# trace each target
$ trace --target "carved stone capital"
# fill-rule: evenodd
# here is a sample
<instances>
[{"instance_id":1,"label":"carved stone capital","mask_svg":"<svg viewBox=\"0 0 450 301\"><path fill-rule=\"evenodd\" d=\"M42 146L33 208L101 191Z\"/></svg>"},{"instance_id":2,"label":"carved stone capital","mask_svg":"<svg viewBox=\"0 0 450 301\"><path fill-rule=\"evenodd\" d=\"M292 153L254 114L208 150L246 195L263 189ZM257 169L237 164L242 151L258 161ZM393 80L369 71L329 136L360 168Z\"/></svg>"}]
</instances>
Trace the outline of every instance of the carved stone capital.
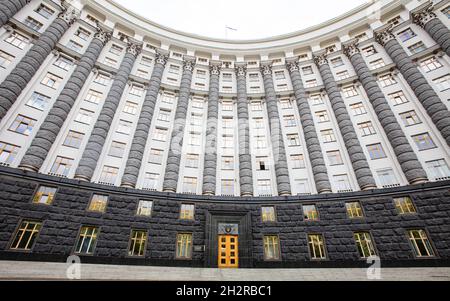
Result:
<instances>
[{"instance_id":1,"label":"carved stone capital","mask_svg":"<svg viewBox=\"0 0 450 301\"><path fill-rule=\"evenodd\" d=\"M289 71L290 72L299 71L300 69L297 61L292 60L290 61L286 60L286 66Z\"/></svg>"},{"instance_id":2,"label":"carved stone capital","mask_svg":"<svg viewBox=\"0 0 450 301\"><path fill-rule=\"evenodd\" d=\"M325 53L318 55L313 57L314 59L315 64L319 67L323 65L328 64L327 54Z\"/></svg>"},{"instance_id":3,"label":"carved stone capital","mask_svg":"<svg viewBox=\"0 0 450 301\"><path fill-rule=\"evenodd\" d=\"M183 61L183 69L187 71L193 72L193 71L195 67L195 59L193 58L187 58L185 57Z\"/></svg>"},{"instance_id":4,"label":"carved stone capital","mask_svg":"<svg viewBox=\"0 0 450 301\"><path fill-rule=\"evenodd\" d=\"M111 39L112 35L112 33L104 29L99 26L97 26L97 31L93 37L99 40L104 44L102 45L106 45L106 43Z\"/></svg>"},{"instance_id":5,"label":"carved stone capital","mask_svg":"<svg viewBox=\"0 0 450 301\"><path fill-rule=\"evenodd\" d=\"M127 45L127 53L129 53L135 56L136 57L141 53L142 49L141 45L136 44L131 42L130 41Z\"/></svg>"},{"instance_id":6,"label":"carved stone capital","mask_svg":"<svg viewBox=\"0 0 450 301\"><path fill-rule=\"evenodd\" d=\"M343 46L343 50L345 55L349 58L353 57L352 56L360 53L360 49L358 47L358 42L353 42L353 43L346 45Z\"/></svg>"},{"instance_id":7,"label":"carved stone capital","mask_svg":"<svg viewBox=\"0 0 450 301\"><path fill-rule=\"evenodd\" d=\"M425 7L418 11L412 14L412 19L414 23L424 28L427 23L432 20L436 18L437 18L437 16L433 11L433 3L431 0Z\"/></svg>"},{"instance_id":8,"label":"carved stone capital","mask_svg":"<svg viewBox=\"0 0 450 301\"><path fill-rule=\"evenodd\" d=\"M155 62L160 64L164 66L166 65L170 54L161 52L160 51L156 51L155 56Z\"/></svg>"},{"instance_id":9,"label":"carved stone capital","mask_svg":"<svg viewBox=\"0 0 450 301\"><path fill-rule=\"evenodd\" d=\"M271 62L269 63L265 63L260 66L260 69L263 76L266 75L272 75L272 64Z\"/></svg>"},{"instance_id":10,"label":"carved stone capital","mask_svg":"<svg viewBox=\"0 0 450 301\"><path fill-rule=\"evenodd\" d=\"M392 27L390 27L380 32L375 32L375 38L378 43L383 46L384 46L390 41L395 39L395 37L392 33Z\"/></svg>"},{"instance_id":11,"label":"carved stone capital","mask_svg":"<svg viewBox=\"0 0 450 301\"><path fill-rule=\"evenodd\" d=\"M243 64L241 65L236 65L235 70L237 77L245 77L247 73L247 66Z\"/></svg>"},{"instance_id":12,"label":"carved stone capital","mask_svg":"<svg viewBox=\"0 0 450 301\"><path fill-rule=\"evenodd\" d=\"M75 7L69 6L68 8L63 10L58 16L58 17L62 19L70 25L71 25L79 18L80 14L81 13L74 8Z\"/></svg>"},{"instance_id":13,"label":"carved stone capital","mask_svg":"<svg viewBox=\"0 0 450 301\"><path fill-rule=\"evenodd\" d=\"M217 64L211 63L209 67L210 70L210 74L213 75L220 75L221 69L221 64Z\"/></svg>"}]
</instances>

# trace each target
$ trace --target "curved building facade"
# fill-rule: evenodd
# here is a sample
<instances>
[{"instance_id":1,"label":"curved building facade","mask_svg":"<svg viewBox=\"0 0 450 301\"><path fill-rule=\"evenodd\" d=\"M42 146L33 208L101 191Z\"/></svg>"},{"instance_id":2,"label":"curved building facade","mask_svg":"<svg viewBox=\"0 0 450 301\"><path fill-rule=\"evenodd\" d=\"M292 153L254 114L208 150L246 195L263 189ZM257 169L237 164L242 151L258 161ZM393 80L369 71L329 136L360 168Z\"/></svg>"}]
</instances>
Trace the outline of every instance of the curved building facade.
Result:
<instances>
[{"instance_id":1,"label":"curved building facade","mask_svg":"<svg viewBox=\"0 0 450 301\"><path fill-rule=\"evenodd\" d=\"M329 267L366 266L367 257L378 256L384 266L448 265L450 256L450 1L381 0L368 3L325 23L298 32L265 39L242 41L222 40L193 35L157 25L108 0L2 0L0 6L0 259L63 261L70 255L78 255L85 262L223 267Z\"/></svg>"}]
</instances>

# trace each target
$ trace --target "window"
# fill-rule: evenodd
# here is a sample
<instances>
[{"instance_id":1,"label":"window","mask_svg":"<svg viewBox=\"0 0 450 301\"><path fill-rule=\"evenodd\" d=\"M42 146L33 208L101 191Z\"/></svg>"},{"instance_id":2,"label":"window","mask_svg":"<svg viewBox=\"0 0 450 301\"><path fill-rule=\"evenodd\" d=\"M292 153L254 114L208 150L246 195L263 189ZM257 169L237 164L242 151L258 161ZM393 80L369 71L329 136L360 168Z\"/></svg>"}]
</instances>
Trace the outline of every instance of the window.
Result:
<instances>
[{"instance_id":1,"label":"window","mask_svg":"<svg viewBox=\"0 0 450 301\"><path fill-rule=\"evenodd\" d=\"M137 212L136 215L141 216L151 216L153 203L152 201L140 200L138 204Z\"/></svg>"},{"instance_id":2,"label":"window","mask_svg":"<svg viewBox=\"0 0 450 301\"><path fill-rule=\"evenodd\" d=\"M202 70L198 69L196 71L196 77L199 79L206 79L206 70Z\"/></svg>"},{"instance_id":3,"label":"window","mask_svg":"<svg viewBox=\"0 0 450 301\"><path fill-rule=\"evenodd\" d=\"M230 73L223 73L222 76L222 81L225 82L231 82L232 80L232 74Z\"/></svg>"},{"instance_id":4,"label":"window","mask_svg":"<svg viewBox=\"0 0 450 301\"><path fill-rule=\"evenodd\" d=\"M386 155L382 146L379 142L378 144L367 145L367 148L371 159L374 160L379 159L386 158Z\"/></svg>"},{"instance_id":5,"label":"window","mask_svg":"<svg viewBox=\"0 0 450 301\"><path fill-rule=\"evenodd\" d=\"M370 56L378 53L376 49L373 45L366 47L361 49L362 53L367 57L369 57Z\"/></svg>"},{"instance_id":6,"label":"window","mask_svg":"<svg viewBox=\"0 0 450 301\"><path fill-rule=\"evenodd\" d=\"M42 204L49 205L53 202L55 193L56 193L57 189L53 187L41 186L40 186L33 198L33 203L38 204Z\"/></svg>"},{"instance_id":7,"label":"window","mask_svg":"<svg viewBox=\"0 0 450 301\"><path fill-rule=\"evenodd\" d=\"M310 193L308 181L307 179L295 179L295 185L297 192L298 195L309 195Z\"/></svg>"},{"instance_id":8,"label":"window","mask_svg":"<svg viewBox=\"0 0 450 301\"><path fill-rule=\"evenodd\" d=\"M290 109L292 108L292 104L290 100L288 99L284 99L280 100L281 109Z\"/></svg>"},{"instance_id":9,"label":"window","mask_svg":"<svg viewBox=\"0 0 450 301\"><path fill-rule=\"evenodd\" d=\"M399 186L399 184L392 169L390 168L385 168L387 169L383 169L379 170L376 172L380 183L382 187L386 188L391 187Z\"/></svg>"},{"instance_id":10,"label":"window","mask_svg":"<svg viewBox=\"0 0 450 301\"><path fill-rule=\"evenodd\" d=\"M28 44L29 43L29 39L26 37L14 31L9 37L5 39L5 43L6 42L20 49L24 49Z\"/></svg>"},{"instance_id":11,"label":"window","mask_svg":"<svg viewBox=\"0 0 450 301\"><path fill-rule=\"evenodd\" d=\"M424 43L420 41L420 42L414 44L408 47L409 51L413 54L416 54L421 52L427 49L427 48Z\"/></svg>"},{"instance_id":12,"label":"window","mask_svg":"<svg viewBox=\"0 0 450 301\"><path fill-rule=\"evenodd\" d=\"M302 71L304 75L309 75L314 74L312 66L307 66L305 67L304 68L303 66Z\"/></svg>"},{"instance_id":13,"label":"window","mask_svg":"<svg viewBox=\"0 0 450 301\"><path fill-rule=\"evenodd\" d=\"M345 71L337 72L336 75L338 80L343 80L350 77L350 75L348 71L347 70L343 70Z\"/></svg>"},{"instance_id":14,"label":"window","mask_svg":"<svg viewBox=\"0 0 450 301\"><path fill-rule=\"evenodd\" d=\"M378 81L383 88L386 87L390 86L397 83L392 74L387 74L379 76Z\"/></svg>"},{"instance_id":15,"label":"window","mask_svg":"<svg viewBox=\"0 0 450 301\"><path fill-rule=\"evenodd\" d=\"M323 236L319 234L311 234L309 235L308 236L308 243L311 259L316 260L326 259L325 248Z\"/></svg>"},{"instance_id":16,"label":"window","mask_svg":"<svg viewBox=\"0 0 450 301\"><path fill-rule=\"evenodd\" d=\"M108 155L119 158L122 158L124 154L126 145L127 144L115 141L112 141L109 153Z\"/></svg>"},{"instance_id":17,"label":"window","mask_svg":"<svg viewBox=\"0 0 450 301\"><path fill-rule=\"evenodd\" d=\"M74 160L73 159L64 157L58 156L55 160L50 171L51 174L59 176L67 177L69 173L72 166Z\"/></svg>"},{"instance_id":18,"label":"window","mask_svg":"<svg viewBox=\"0 0 450 301\"><path fill-rule=\"evenodd\" d=\"M299 60L300 62L309 60L309 58L307 54L302 54L300 55L299 56Z\"/></svg>"},{"instance_id":19,"label":"window","mask_svg":"<svg viewBox=\"0 0 450 301\"><path fill-rule=\"evenodd\" d=\"M46 6L47 5L40 4L38 8L34 11L37 13L47 19L48 19L53 15L55 11Z\"/></svg>"},{"instance_id":20,"label":"window","mask_svg":"<svg viewBox=\"0 0 450 301\"><path fill-rule=\"evenodd\" d=\"M158 182L160 175L156 173L146 173L144 178L143 185L143 189L148 190L156 190L158 183Z\"/></svg>"},{"instance_id":21,"label":"window","mask_svg":"<svg viewBox=\"0 0 450 301\"><path fill-rule=\"evenodd\" d=\"M347 192L352 191L348 177L347 173L342 175L337 175L333 176L333 180L335 188L338 192Z\"/></svg>"},{"instance_id":22,"label":"window","mask_svg":"<svg viewBox=\"0 0 450 301\"><path fill-rule=\"evenodd\" d=\"M9 249L16 250L31 250L38 235L42 227L42 223L35 221L22 221L17 231L14 239Z\"/></svg>"},{"instance_id":23,"label":"window","mask_svg":"<svg viewBox=\"0 0 450 301\"><path fill-rule=\"evenodd\" d=\"M184 177L183 182L183 192L186 193L196 193L197 189L197 178L195 177Z\"/></svg>"},{"instance_id":24,"label":"window","mask_svg":"<svg viewBox=\"0 0 450 301\"><path fill-rule=\"evenodd\" d=\"M99 212L103 213L104 212L105 212L108 200L108 197L104 195L102 195L94 194L91 199L88 209L88 211Z\"/></svg>"},{"instance_id":25,"label":"window","mask_svg":"<svg viewBox=\"0 0 450 301\"><path fill-rule=\"evenodd\" d=\"M68 58L63 56L59 56L57 60L55 61L54 65L62 69L67 71L72 67L73 63L73 61L72 60Z\"/></svg>"},{"instance_id":26,"label":"window","mask_svg":"<svg viewBox=\"0 0 450 301\"><path fill-rule=\"evenodd\" d=\"M167 129L159 128L155 128L155 130L153 136L153 140L164 142L167 140L167 135L168 130Z\"/></svg>"},{"instance_id":27,"label":"window","mask_svg":"<svg viewBox=\"0 0 450 301\"><path fill-rule=\"evenodd\" d=\"M98 73L95 78L94 82L104 86L108 85L110 81L110 76L106 74L100 73Z\"/></svg>"},{"instance_id":28,"label":"window","mask_svg":"<svg viewBox=\"0 0 450 301\"><path fill-rule=\"evenodd\" d=\"M94 113L94 112L83 109L80 109L80 110L75 119L75 121L88 125L91 124Z\"/></svg>"},{"instance_id":29,"label":"window","mask_svg":"<svg viewBox=\"0 0 450 301\"><path fill-rule=\"evenodd\" d=\"M330 62L334 68L339 67L344 65L344 63L341 57L338 57L331 59Z\"/></svg>"},{"instance_id":30,"label":"window","mask_svg":"<svg viewBox=\"0 0 450 301\"><path fill-rule=\"evenodd\" d=\"M368 121L370 122L359 123L358 126L361 132L361 135L364 136L368 136L376 134L375 128L373 126L372 122Z\"/></svg>"},{"instance_id":31,"label":"window","mask_svg":"<svg viewBox=\"0 0 450 301\"><path fill-rule=\"evenodd\" d=\"M231 135L223 135L222 138L223 148L233 148L234 146L234 137ZM198 144L199 146L199 143Z\"/></svg>"},{"instance_id":32,"label":"window","mask_svg":"<svg viewBox=\"0 0 450 301\"><path fill-rule=\"evenodd\" d=\"M42 28L43 24L31 17L27 17L24 21L24 24L30 28L36 31L38 31Z\"/></svg>"},{"instance_id":33,"label":"window","mask_svg":"<svg viewBox=\"0 0 450 301\"><path fill-rule=\"evenodd\" d=\"M188 140L189 138L188 144L192 146L200 146L201 140L201 135L200 133L190 132L189 135ZM226 141L225 147L232 147L232 137L224 137L226 138L230 138L230 142L228 139L224 139L225 143Z\"/></svg>"},{"instance_id":34,"label":"window","mask_svg":"<svg viewBox=\"0 0 450 301\"><path fill-rule=\"evenodd\" d=\"M158 120L166 122L169 122L170 120L170 116L171 112L170 110L160 109L158 117Z\"/></svg>"},{"instance_id":35,"label":"window","mask_svg":"<svg viewBox=\"0 0 450 301\"><path fill-rule=\"evenodd\" d=\"M406 112L403 113L400 113L400 116L405 126L411 126L416 124L420 124L421 122L420 118L419 118L414 110Z\"/></svg>"},{"instance_id":36,"label":"window","mask_svg":"<svg viewBox=\"0 0 450 301\"><path fill-rule=\"evenodd\" d=\"M15 58L12 54L11 56L10 54L0 50L0 67L1 67L5 69L9 66L14 59Z\"/></svg>"},{"instance_id":37,"label":"window","mask_svg":"<svg viewBox=\"0 0 450 301\"><path fill-rule=\"evenodd\" d=\"M230 101L223 101L222 104L222 110L225 111L233 111L233 103Z\"/></svg>"},{"instance_id":38,"label":"window","mask_svg":"<svg viewBox=\"0 0 450 301\"><path fill-rule=\"evenodd\" d=\"M316 116L319 122L326 122L330 120L328 115L327 111L319 111L315 113Z\"/></svg>"},{"instance_id":39,"label":"window","mask_svg":"<svg viewBox=\"0 0 450 301\"><path fill-rule=\"evenodd\" d=\"M437 88L440 92L446 91L446 90L450 89L450 74L448 74L444 76L433 80Z\"/></svg>"},{"instance_id":40,"label":"window","mask_svg":"<svg viewBox=\"0 0 450 301\"><path fill-rule=\"evenodd\" d=\"M262 171L270 170L269 169L267 160L269 159L266 157L257 157L256 160L256 166L257 170Z\"/></svg>"},{"instance_id":41,"label":"window","mask_svg":"<svg viewBox=\"0 0 450 301\"><path fill-rule=\"evenodd\" d=\"M149 74L150 73L142 69L137 69L136 74L139 77L145 78L148 77Z\"/></svg>"},{"instance_id":42,"label":"window","mask_svg":"<svg viewBox=\"0 0 450 301\"><path fill-rule=\"evenodd\" d=\"M267 235L263 237L264 243L264 259L267 260L279 260L281 259L280 252L279 240L278 236L274 235Z\"/></svg>"},{"instance_id":43,"label":"window","mask_svg":"<svg viewBox=\"0 0 450 301\"><path fill-rule=\"evenodd\" d=\"M362 102L350 105L351 111L352 109L353 116L357 116L362 115L367 113L367 112L363 104L364 103L360 103Z\"/></svg>"},{"instance_id":44,"label":"window","mask_svg":"<svg viewBox=\"0 0 450 301\"><path fill-rule=\"evenodd\" d=\"M430 72L440 68L443 67L443 66L439 60L434 56L433 56L426 59L420 61L420 66L424 72Z\"/></svg>"},{"instance_id":45,"label":"window","mask_svg":"<svg viewBox=\"0 0 450 301\"><path fill-rule=\"evenodd\" d=\"M84 137L84 134L82 133L77 132L73 131L69 131L64 141L63 145L66 146L74 148L79 149L81 145L81 143Z\"/></svg>"},{"instance_id":46,"label":"window","mask_svg":"<svg viewBox=\"0 0 450 301\"><path fill-rule=\"evenodd\" d=\"M421 134L413 136L412 137L417 146L420 151L425 150L431 149L436 147L432 139L428 133L424 133L422 134Z\"/></svg>"},{"instance_id":47,"label":"window","mask_svg":"<svg viewBox=\"0 0 450 301\"><path fill-rule=\"evenodd\" d=\"M321 134L324 142L326 143L331 142L335 142L336 140L334 133L332 129L327 129L329 130L325 130L321 131Z\"/></svg>"},{"instance_id":48,"label":"window","mask_svg":"<svg viewBox=\"0 0 450 301\"><path fill-rule=\"evenodd\" d=\"M262 103L258 101L259 102L253 102L251 103L252 111L262 111Z\"/></svg>"},{"instance_id":49,"label":"window","mask_svg":"<svg viewBox=\"0 0 450 301\"><path fill-rule=\"evenodd\" d=\"M441 159L437 160L425 162L429 171L429 173L434 180L448 179L450 176L450 170L445 160L444 159Z\"/></svg>"},{"instance_id":50,"label":"window","mask_svg":"<svg viewBox=\"0 0 450 301\"><path fill-rule=\"evenodd\" d=\"M410 197L400 197L398 198L394 198L394 203L397 210L400 215L409 214L413 214L417 213L417 212L412 201Z\"/></svg>"},{"instance_id":51,"label":"window","mask_svg":"<svg viewBox=\"0 0 450 301\"><path fill-rule=\"evenodd\" d=\"M363 258L367 258L373 256L377 255L376 254L373 243L369 232L356 232L355 234L354 232L354 237L360 257Z\"/></svg>"},{"instance_id":52,"label":"window","mask_svg":"<svg viewBox=\"0 0 450 301\"><path fill-rule=\"evenodd\" d=\"M180 219L185 220L194 220L194 217L195 205L191 204L181 204L180 213Z\"/></svg>"},{"instance_id":53,"label":"window","mask_svg":"<svg viewBox=\"0 0 450 301\"><path fill-rule=\"evenodd\" d=\"M259 179L257 182L257 188L259 195L266 195L268 196L272 194L271 185L270 180L266 179Z\"/></svg>"},{"instance_id":54,"label":"window","mask_svg":"<svg viewBox=\"0 0 450 301\"><path fill-rule=\"evenodd\" d=\"M393 27L397 26L398 25L399 25L402 20L400 16L397 16L391 19L386 22L387 24L392 26Z\"/></svg>"},{"instance_id":55,"label":"window","mask_svg":"<svg viewBox=\"0 0 450 301\"><path fill-rule=\"evenodd\" d=\"M127 101L125 104L123 111L124 112L132 115L136 115L138 110L138 104L133 102Z\"/></svg>"},{"instance_id":56,"label":"window","mask_svg":"<svg viewBox=\"0 0 450 301\"><path fill-rule=\"evenodd\" d=\"M348 98L353 97L359 95L355 87L353 86L347 86L349 87L344 87L342 90L343 93L346 98Z\"/></svg>"},{"instance_id":57,"label":"window","mask_svg":"<svg viewBox=\"0 0 450 301\"><path fill-rule=\"evenodd\" d=\"M122 54L123 48L115 44L113 44L110 49L109 52L118 56Z\"/></svg>"},{"instance_id":58,"label":"window","mask_svg":"<svg viewBox=\"0 0 450 301\"><path fill-rule=\"evenodd\" d=\"M304 155L300 154L295 154L297 155L292 155L290 156L291 160L292 168L295 169L304 169L305 167Z\"/></svg>"},{"instance_id":59,"label":"window","mask_svg":"<svg viewBox=\"0 0 450 301\"><path fill-rule=\"evenodd\" d=\"M18 115L9 128L11 131L28 136L30 135L37 120L21 115Z\"/></svg>"},{"instance_id":60,"label":"window","mask_svg":"<svg viewBox=\"0 0 450 301\"><path fill-rule=\"evenodd\" d=\"M141 230L132 230L131 234L130 239L128 254L130 256L144 256L146 243L147 239L147 231Z\"/></svg>"},{"instance_id":61,"label":"window","mask_svg":"<svg viewBox=\"0 0 450 301\"><path fill-rule=\"evenodd\" d=\"M191 115L190 124L193 126L202 126L203 124L203 116L202 114L192 113Z\"/></svg>"},{"instance_id":62,"label":"window","mask_svg":"<svg viewBox=\"0 0 450 301\"><path fill-rule=\"evenodd\" d=\"M351 218L361 218L363 217L363 213L361 205L359 202L349 202L345 203L347 214L348 217Z\"/></svg>"},{"instance_id":63,"label":"window","mask_svg":"<svg viewBox=\"0 0 450 301\"><path fill-rule=\"evenodd\" d=\"M199 155L197 154L187 154L186 157L186 167L193 168L198 168L199 160Z\"/></svg>"},{"instance_id":64,"label":"window","mask_svg":"<svg viewBox=\"0 0 450 301\"><path fill-rule=\"evenodd\" d=\"M307 80L305 83L305 88L312 88L317 86L318 84L317 85L317 80L315 79L311 79L313 80Z\"/></svg>"},{"instance_id":65,"label":"window","mask_svg":"<svg viewBox=\"0 0 450 301\"><path fill-rule=\"evenodd\" d=\"M152 61L152 59L147 57L143 56L141 60L140 64L144 66L151 67Z\"/></svg>"},{"instance_id":66,"label":"window","mask_svg":"<svg viewBox=\"0 0 450 301\"><path fill-rule=\"evenodd\" d=\"M172 63L169 67L168 73L169 72L170 74L174 74L178 75L180 70L180 66L176 65L172 65Z\"/></svg>"},{"instance_id":67,"label":"window","mask_svg":"<svg viewBox=\"0 0 450 301\"><path fill-rule=\"evenodd\" d=\"M382 67L385 66L385 63L383 59L378 59L369 63L371 69L377 69Z\"/></svg>"},{"instance_id":68,"label":"window","mask_svg":"<svg viewBox=\"0 0 450 301\"><path fill-rule=\"evenodd\" d=\"M234 168L234 157L230 156L223 156L222 159L222 170L233 170Z\"/></svg>"},{"instance_id":69,"label":"window","mask_svg":"<svg viewBox=\"0 0 450 301\"><path fill-rule=\"evenodd\" d=\"M90 15L87 15L86 18L86 22L92 25L93 26L97 26L98 22L99 22L96 18Z\"/></svg>"},{"instance_id":70,"label":"window","mask_svg":"<svg viewBox=\"0 0 450 301\"><path fill-rule=\"evenodd\" d=\"M51 73L47 73L43 80L41 81L41 85L42 84L53 89L58 89L59 86L62 81L62 78Z\"/></svg>"},{"instance_id":71,"label":"window","mask_svg":"<svg viewBox=\"0 0 450 301\"><path fill-rule=\"evenodd\" d=\"M26 105L42 111L45 110L46 107L50 100L50 97L44 95L34 91Z\"/></svg>"},{"instance_id":72,"label":"window","mask_svg":"<svg viewBox=\"0 0 450 301\"><path fill-rule=\"evenodd\" d=\"M259 82L259 74L257 73L249 73L249 81L252 82Z\"/></svg>"},{"instance_id":73,"label":"window","mask_svg":"<svg viewBox=\"0 0 450 301\"><path fill-rule=\"evenodd\" d=\"M446 16L450 19L450 6L445 7L443 10L440 11Z\"/></svg>"},{"instance_id":74,"label":"window","mask_svg":"<svg viewBox=\"0 0 450 301\"><path fill-rule=\"evenodd\" d=\"M264 122L263 118L253 118L254 129L264 129Z\"/></svg>"},{"instance_id":75,"label":"window","mask_svg":"<svg viewBox=\"0 0 450 301\"><path fill-rule=\"evenodd\" d=\"M75 253L82 254L93 254L94 250L97 240L98 233L99 231L97 227L89 226L83 226L81 228L78 240L76 247Z\"/></svg>"},{"instance_id":76,"label":"window","mask_svg":"<svg viewBox=\"0 0 450 301\"><path fill-rule=\"evenodd\" d=\"M405 103L409 102L408 101L405 96L403 92L404 91L398 91L394 93L392 93L388 95L390 99L393 103L395 105L399 105Z\"/></svg>"},{"instance_id":77,"label":"window","mask_svg":"<svg viewBox=\"0 0 450 301\"><path fill-rule=\"evenodd\" d=\"M104 62L104 64L109 66L112 67L116 67L118 63L117 60L111 59L113 58L105 57Z\"/></svg>"},{"instance_id":78,"label":"window","mask_svg":"<svg viewBox=\"0 0 450 301\"><path fill-rule=\"evenodd\" d=\"M285 72L283 71L275 71L275 79L278 80L282 80L286 79Z\"/></svg>"},{"instance_id":79,"label":"window","mask_svg":"<svg viewBox=\"0 0 450 301\"><path fill-rule=\"evenodd\" d=\"M89 36L90 38L91 32L80 27L81 28L78 28L75 34L75 36L76 36L83 40L88 40Z\"/></svg>"},{"instance_id":80,"label":"window","mask_svg":"<svg viewBox=\"0 0 450 301\"><path fill-rule=\"evenodd\" d=\"M222 179L221 182L221 191L222 195L234 196L234 180L232 179Z\"/></svg>"},{"instance_id":81,"label":"window","mask_svg":"<svg viewBox=\"0 0 450 301\"><path fill-rule=\"evenodd\" d=\"M185 234L177 234L176 258L181 259L190 259L192 256L192 234L188 234L184 233Z\"/></svg>"},{"instance_id":82,"label":"window","mask_svg":"<svg viewBox=\"0 0 450 301\"><path fill-rule=\"evenodd\" d=\"M261 218L262 222L275 222L276 220L275 211L275 207L271 206L264 206L262 207L261 208Z\"/></svg>"},{"instance_id":83,"label":"window","mask_svg":"<svg viewBox=\"0 0 450 301\"><path fill-rule=\"evenodd\" d=\"M203 109L204 103L203 99L194 98L193 100L192 98L192 107L198 109Z\"/></svg>"},{"instance_id":84,"label":"window","mask_svg":"<svg viewBox=\"0 0 450 301\"><path fill-rule=\"evenodd\" d=\"M319 219L319 217L317 209L315 205L304 205L303 207L302 205L304 220L307 221L318 221Z\"/></svg>"},{"instance_id":85,"label":"window","mask_svg":"<svg viewBox=\"0 0 450 301\"><path fill-rule=\"evenodd\" d=\"M402 42L405 42L415 37L417 37L416 36L415 32L410 29L412 28L407 28L407 29L402 31L398 33L398 36Z\"/></svg>"},{"instance_id":86,"label":"window","mask_svg":"<svg viewBox=\"0 0 450 301\"><path fill-rule=\"evenodd\" d=\"M343 163L343 161L339 150L335 150L333 151L328 151L327 154L328 160L330 165L333 166L338 165L342 165Z\"/></svg>"},{"instance_id":87,"label":"window","mask_svg":"<svg viewBox=\"0 0 450 301\"><path fill-rule=\"evenodd\" d=\"M92 103L96 104L100 104L99 103L103 95L103 93L93 90L89 90L86 96L85 100Z\"/></svg>"},{"instance_id":88,"label":"window","mask_svg":"<svg viewBox=\"0 0 450 301\"><path fill-rule=\"evenodd\" d=\"M0 142L0 165L10 165L14 160L20 148L21 147L17 146L3 142Z\"/></svg>"},{"instance_id":89,"label":"window","mask_svg":"<svg viewBox=\"0 0 450 301\"><path fill-rule=\"evenodd\" d=\"M131 87L130 92L128 92L132 95L134 95L140 97L143 95L144 91L143 87L136 85L133 84Z\"/></svg>"},{"instance_id":90,"label":"window","mask_svg":"<svg viewBox=\"0 0 450 301\"><path fill-rule=\"evenodd\" d=\"M296 122L294 115L287 115L282 118L284 118L285 126L288 127L295 127L297 125Z\"/></svg>"},{"instance_id":91,"label":"window","mask_svg":"<svg viewBox=\"0 0 450 301\"><path fill-rule=\"evenodd\" d=\"M84 46L72 40L71 39L68 43L67 47L77 52L80 52L82 49L83 47Z\"/></svg>"},{"instance_id":92,"label":"window","mask_svg":"<svg viewBox=\"0 0 450 301\"><path fill-rule=\"evenodd\" d=\"M151 148L150 151L149 162L155 164L162 164L163 150Z\"/></svg>"},{"instance_id":93,"label":"window","mask_svg":"<svg viewBox=\"0 0 450 301\"><path fill-rule=\"evenodd\" d=\"M288 142L288 146L294 147L296 146L300 146L300 139L298 134L288 134L287 137Z\"/></svg>"},{"instance_id":94,"label":"window","mask_svg":"<svg viewBox=\"0 0 450 301\"><path fill-rule=\"evenodd\" d=\"M104 184L114 185L115 184L119 169L115 167L108 166L104 166L100 176L99 182L103 183Z\"/></svg>"},{"instance_id":95,"label":"window","mask_svg":"<svg viewBox=\"0 0 450 301\"><path fill-rule=\"evenodd\" d=\"M416 257L430 257L434 256L434 252L430 242L425 231L423 230L409 230L408 232L408 236L411 243L413 247L414 253Z\"/></svg>"}]
</instances>

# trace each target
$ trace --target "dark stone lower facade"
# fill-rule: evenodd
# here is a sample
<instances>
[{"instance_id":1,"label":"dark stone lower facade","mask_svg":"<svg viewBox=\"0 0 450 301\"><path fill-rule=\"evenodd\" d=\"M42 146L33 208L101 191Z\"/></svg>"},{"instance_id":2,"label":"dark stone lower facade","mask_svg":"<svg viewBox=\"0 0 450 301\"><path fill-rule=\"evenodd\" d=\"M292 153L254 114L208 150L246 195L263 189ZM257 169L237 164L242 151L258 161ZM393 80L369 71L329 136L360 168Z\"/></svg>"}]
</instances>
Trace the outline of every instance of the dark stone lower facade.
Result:
<instances>
[{"instance_id":1,"label":"dark stone lower facade","mask_svg":"<svg viewBox=\"0 0 450 301\"><path fill-rule=\"evenodd\" d=\"M73 254L81 225L99 226L100 231L93 256L81 256L82 263L207 267L217 267L217 223L222 222L239 224L239 264L240 268L339 267L368 267L366 260L360 259L352 233L359 231L368 231L372 236L377 254L381 259L381 266L450 266L450 181L372 191L299 197L249 198L225 198L150 192L126 188L110 187L67 179L62 179L0 166L0 260L66 261L67 257ZM43 221L43 226L30 252L11 251L9 246L20 222L27 219ZM424 229L430 239L436 256L424 259L416 258L406 233L407 229ZM127 255L131 229L143 229L149 232L145 255L141 258L132 258ZM192 260L179 260L175 258L177 233L193 233L193 249ZM307 241L307 234L322 234L325 240L327 260L311 261ZM281 261L264 261L263 235L278 235L280 243ZM32 204L33 195L40 184L58 187L53 203L49 205ZM105 194L109 196L106 212L102 214L86 211L92 193ZM392 198L410 196L417 210L417 214L399 215ZM345 201L360 201L364 212L364 219L349 219L346 212ZM303 220L302 207L306 204L316 204L321 221L309 222ZM179 220L180 203L195 203L195 219L191 221ZM275 205L277 221L273 223L261 223L261 205ZM153 200L152 217L137 217L136 210L139 200Z\"/></svg>"}]
</instances>

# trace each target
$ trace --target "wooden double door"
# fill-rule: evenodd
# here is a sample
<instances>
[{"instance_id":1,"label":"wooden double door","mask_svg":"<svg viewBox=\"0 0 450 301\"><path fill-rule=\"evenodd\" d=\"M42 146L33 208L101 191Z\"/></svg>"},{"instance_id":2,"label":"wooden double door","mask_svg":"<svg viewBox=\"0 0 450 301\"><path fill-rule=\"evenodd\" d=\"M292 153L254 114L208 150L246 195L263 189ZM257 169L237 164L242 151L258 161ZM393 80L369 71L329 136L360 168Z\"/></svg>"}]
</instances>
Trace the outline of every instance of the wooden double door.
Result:
<instances>
[{"instance_id":1,"label":"wooden double door","mask_svg":"<svg viewBox=\"0 0 450 301\"><path fill-rule=\"evenodd\" d=\"M238 235L218 235L218 268L239 268L239 258L238 239Z\"/></svg>"}]
</instances>

